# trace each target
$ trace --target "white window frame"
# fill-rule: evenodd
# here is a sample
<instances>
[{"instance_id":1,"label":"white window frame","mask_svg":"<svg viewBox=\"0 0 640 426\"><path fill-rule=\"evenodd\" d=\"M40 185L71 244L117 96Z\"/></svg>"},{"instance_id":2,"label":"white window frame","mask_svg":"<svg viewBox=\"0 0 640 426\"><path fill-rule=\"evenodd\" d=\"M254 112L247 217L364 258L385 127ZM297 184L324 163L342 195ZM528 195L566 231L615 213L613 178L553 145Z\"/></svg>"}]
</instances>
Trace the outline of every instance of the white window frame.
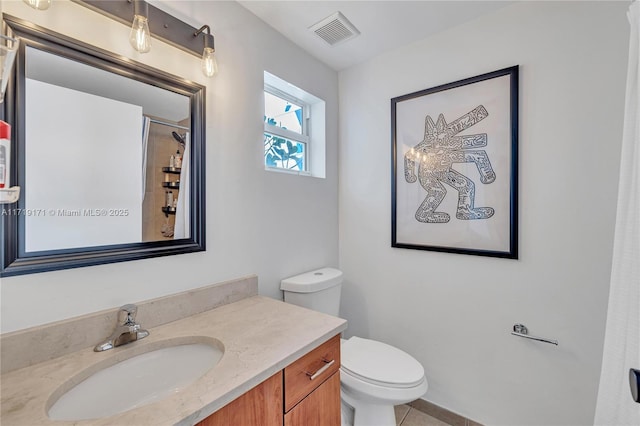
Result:
<instances>
[{"instance_id":1,"label":"white window frame","mask_svg":"<svg viewBox=\"0 0 640 426\"><path fill-rule=\"evenodd\" d=\"M302 132L298 133L281 127L268 124L265 120L264 125L264 132L290 140L295 142L299 142L305 144L304 159L305 170L289 170L284 168L265 165L265 169L298 174L311 175L310 168L310 161L311 139L309 135L310 123L310 105L306 102L287 93L275 87L265 83L263 92L268 93L293 104L302 107L302 115L303 119L301 124Z\"/></svg>"},{"instance_id":2,"label":"white window frame","mask_svg":"<svg viewBox=\"0 0 640 426\"><path fill-rule=\"evenodd\" d=\"M303 123L302 123L304 139L296 132L289 132L285 129L265 124L263 131L278 137L289 139L293 142L305 143L305 162L306 172L267 166L264 154L264 133L262 139L262 156L265 171L283 173L293 175L299 175L322 179L326 178L326 160L327 156L326 145L326 101L265 70L264 75L264 93L270 93L295 104L303 107Z\"/></svg>"}]
</instances>

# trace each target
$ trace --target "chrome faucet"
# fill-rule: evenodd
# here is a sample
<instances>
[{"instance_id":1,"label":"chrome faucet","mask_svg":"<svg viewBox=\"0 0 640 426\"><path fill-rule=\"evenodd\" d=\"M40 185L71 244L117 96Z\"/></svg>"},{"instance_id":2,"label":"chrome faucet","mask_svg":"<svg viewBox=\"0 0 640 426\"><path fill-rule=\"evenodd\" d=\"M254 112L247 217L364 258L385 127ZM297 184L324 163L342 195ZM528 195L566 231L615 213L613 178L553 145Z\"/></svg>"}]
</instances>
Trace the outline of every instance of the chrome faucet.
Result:
<instances>
[{"instance_id":1,"label":"chrome faucet","mask_svg":"<svg viewBox=\"0 0 640 426\"><path fill-rule=\"evenodd\" d=\"M141 329L141 326L134 321L137 313L137 306L132 304L128 304L121 307L118 313L118 322L114 331L105 341L95 346L94 351L98 352L108 350L146 337L150 334L147 330Z\"/></svg>"}]
</instances>

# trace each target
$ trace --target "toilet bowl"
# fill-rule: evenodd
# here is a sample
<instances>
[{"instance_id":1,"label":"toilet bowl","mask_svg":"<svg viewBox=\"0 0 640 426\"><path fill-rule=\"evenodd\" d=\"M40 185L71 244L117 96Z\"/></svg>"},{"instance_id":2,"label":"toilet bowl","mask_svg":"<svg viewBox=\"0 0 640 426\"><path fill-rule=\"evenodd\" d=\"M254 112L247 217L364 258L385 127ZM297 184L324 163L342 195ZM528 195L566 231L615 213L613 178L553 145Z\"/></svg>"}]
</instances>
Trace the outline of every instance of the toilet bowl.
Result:
<instances>
[{"instance_id":1,"label":"toilet bowl","mask_svg":"<svg viewBox=\"0 0 640 426\"><path fill-rule=\"evenodd\" d=\"M396 424L394 406L404 404L417 399L425 394L428 386L422 365L408 354L392 346L377 341L355 337L341 341L341 367L340 371L341 385L341 400L349 406L343 408L343 415L347 415L342 425L367 426L379 425L384 426Z\"/></svg>"},{"instance_id":2,"label":"toilet bowl","mask_svg":"<svg viewBox=\"0 0 640 426\"><path fill-rule=\"evenodd\" d=\"M422 365L410 355L399 349L384 343L354 336L346 340L341 339L341 366L340 371L342 414L342 426L396 426L394 405L400 405L418 399L426 393L428 386ZM332 268L325 268L282 280L281 287L285 296L285 302L294 304L336 316L338 315L342 277L342 272Z\"/></svg>"}]
</instances>

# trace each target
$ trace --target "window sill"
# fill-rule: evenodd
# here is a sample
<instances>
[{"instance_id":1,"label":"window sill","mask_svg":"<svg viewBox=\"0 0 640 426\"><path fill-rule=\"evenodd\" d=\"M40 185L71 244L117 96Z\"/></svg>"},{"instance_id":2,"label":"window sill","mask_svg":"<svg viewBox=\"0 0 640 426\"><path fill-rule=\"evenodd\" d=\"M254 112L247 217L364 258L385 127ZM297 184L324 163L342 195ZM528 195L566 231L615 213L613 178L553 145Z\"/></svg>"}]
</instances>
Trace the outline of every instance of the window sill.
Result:
<instances>
[{"instance_id":1,"label":"window sill","mask_svg":"<svg viewBox=\"0 0 640 426\"><path fill-rule=\"evenodd\" d=\"M306 176L310 177L314 177L311 172L307 171L300 171L288 170L279 168L269 167L265 167L265 171L293 175Z\"/></svg>"}]
</instances>

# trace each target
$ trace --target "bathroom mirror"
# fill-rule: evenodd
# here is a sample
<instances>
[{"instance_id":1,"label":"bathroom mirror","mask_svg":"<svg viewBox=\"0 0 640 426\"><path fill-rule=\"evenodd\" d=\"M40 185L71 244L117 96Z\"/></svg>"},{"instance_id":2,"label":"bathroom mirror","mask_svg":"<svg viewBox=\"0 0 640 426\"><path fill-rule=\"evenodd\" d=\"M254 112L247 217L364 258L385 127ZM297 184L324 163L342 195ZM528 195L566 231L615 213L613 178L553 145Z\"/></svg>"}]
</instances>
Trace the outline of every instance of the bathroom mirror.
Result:
<instances>
[{"instance_id":1,"label":"bathroom mirror","mask_svg":"<svg viewBox=\"0 0 640 426\"><path fill-rule=\"evenodd\" d=\"M205 87L51 31L20 19L5 15L4 20L12 35L22 39L15 63L15 75L8 88L3 112L5 120L12 125L11 184L22 187L22 196L16 204L2 206L2 268L1 277L199 251L204 250L204 195Z\"/></svg>"}]
</instances>

